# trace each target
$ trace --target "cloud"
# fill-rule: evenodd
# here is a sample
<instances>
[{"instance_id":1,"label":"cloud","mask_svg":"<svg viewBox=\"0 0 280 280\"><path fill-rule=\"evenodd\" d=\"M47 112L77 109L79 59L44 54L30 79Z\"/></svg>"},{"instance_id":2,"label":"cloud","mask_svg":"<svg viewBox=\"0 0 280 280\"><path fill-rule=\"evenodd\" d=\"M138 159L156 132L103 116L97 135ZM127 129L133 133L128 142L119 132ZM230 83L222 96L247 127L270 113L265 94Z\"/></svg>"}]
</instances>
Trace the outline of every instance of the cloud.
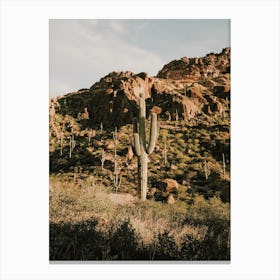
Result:
<instances>
[{"instance_id":1,"label":"cloud","mask_svg":"<svg viewBox=\"0 0 280 280\"><path fill-rule=\"evenodd\" d=\"M130 70L134 72L146 71L151 75L155 75L159 69L163 66L164 62L158 55L144 48L142 48L126 40L124 34L128 32L126 25L116 21L95 20L91 21L75 20L51 20L50 25L50 95L54 96L77 90L83 87L89 87L95 82L108 73L114 71L121 71Z\"/></svg>"},{"instance_id":2,"label":"cloud","mask_svg":"<svg viewBox=\"0 0 280 280\"><path fill-rule=\"evenodd\" d=\"M114 20L110 20L109 23L110 28L111 26L112 31L114 31L118 33L124 33L125 31L125 26L119 21Z\"/></svg>"}]
</instances>

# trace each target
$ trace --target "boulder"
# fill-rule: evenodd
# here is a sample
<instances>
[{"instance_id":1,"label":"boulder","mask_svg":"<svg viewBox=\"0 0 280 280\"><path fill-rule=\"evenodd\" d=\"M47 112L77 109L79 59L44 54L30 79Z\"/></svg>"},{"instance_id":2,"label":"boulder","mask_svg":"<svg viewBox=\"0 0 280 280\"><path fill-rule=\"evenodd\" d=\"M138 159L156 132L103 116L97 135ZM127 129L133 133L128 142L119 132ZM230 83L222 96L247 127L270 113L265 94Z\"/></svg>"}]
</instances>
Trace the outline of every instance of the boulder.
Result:
<instances>
[{"instance_id":1,"label":"boulder","mask_svg":"<svg viewBox=\"0 0 280 280\"><path fill-rule=\"evenodd\" d=\"M170 194L167 199L167 204L174 204L175 202L175 200L172 194Z\"/></svg>"},{"instance_id":2,"label":"boulder","mask_svg":"<svg viewBox=\"0 0 280 280\"><path fill-rule=\"evenodd\" d=\"M177 170L178 168L176 165L172 164L171 163L170 169L173 170Z\"/></svg>"},{"instance_id":3,"label":"boulder","mask_svg":"<svg viewBox=\"0 0 280 280\"><path fill-rule=\"evenodd\" d=\"M153 189L152 187L148 193L148 198L153 198L157 190L157 189L153 187Z\"/></svg>"},{"instance_id":4,"label":"boulder","mask_svg":"<svg viewBox=\"0 0 280 280\"><path fill-rule=\"evenodd\" d=\"M165 191L169 193L176 192L178 191L179 187L179 185L177 181L173 179L166 179L164 180L163 181L164 185L165 183Z\"/></svg>"}]
</instances>

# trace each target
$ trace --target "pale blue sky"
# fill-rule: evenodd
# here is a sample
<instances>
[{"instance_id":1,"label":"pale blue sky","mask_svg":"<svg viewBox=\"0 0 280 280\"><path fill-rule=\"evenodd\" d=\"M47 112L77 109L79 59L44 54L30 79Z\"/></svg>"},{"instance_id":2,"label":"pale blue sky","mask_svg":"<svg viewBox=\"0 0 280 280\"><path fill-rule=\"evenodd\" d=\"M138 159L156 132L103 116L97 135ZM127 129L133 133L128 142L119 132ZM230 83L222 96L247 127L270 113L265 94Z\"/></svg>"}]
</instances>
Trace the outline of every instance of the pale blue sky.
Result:
<instances>
[{"instance_id":1,"label":"pale blue sky","mask_svg":"<svg viewBox=\"0 0 280 280\"><path fill-rule=\"evenodd\" d=\"M172 60L179 59L184 56L193 57L199 57L211 52L219 53L223 48L230 46L230 20L224 19L214 19L196 20L188 19L166 20L157 20L128 19L124 20L50 20L50 96L57 96L72 91L76 91L81 88L88 88L102 77L113 71L121 71L146 72L151 76L155 75L163 66Z\"/></svg>"}]
</instances>

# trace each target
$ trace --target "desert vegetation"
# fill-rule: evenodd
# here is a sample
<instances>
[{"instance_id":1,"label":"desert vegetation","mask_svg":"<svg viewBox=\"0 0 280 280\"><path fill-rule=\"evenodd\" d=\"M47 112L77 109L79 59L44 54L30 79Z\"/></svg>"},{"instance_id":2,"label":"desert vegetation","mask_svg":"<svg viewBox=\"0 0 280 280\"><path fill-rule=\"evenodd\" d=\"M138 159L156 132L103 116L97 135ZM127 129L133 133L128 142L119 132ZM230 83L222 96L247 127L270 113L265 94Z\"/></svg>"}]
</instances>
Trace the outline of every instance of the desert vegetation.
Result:
<instances>
[{"instance_id":1,"label":"desert vegetation","mask_svg":"<svg viewBox=\"0 0 280 280\"><path fill-rule=\"evenodd\" d=\"M217 77L177 80L159 78L151 79L144 73L134 74L126 72L119 73L113 72L88 89L83 89L75 93L70 93L50 102L50 260L230 260L230 118L229 73L224 73ZM169 72L168 67L164 67L164 75Z\"/></svg>"},{"instance_id":2,"label":"desert vegetation","mask_svg":"<svg viewBox=\"0 0 280 280\"><path fill-rule=\"evenodd\" d=\"M93 186L89 180L76 184L71 181L51 177L50 202L50 259L55 260L228 260L230 252L230 234L229 230L230 218L230 212L229 203L224 203L217 197L206 199L200 195L196 195L187 203L181 201L173 204L160 203L153 200L143 201L129 194L122 193L118 194L112 192L105 187L100 185Z\"/></svg>"}]
</instances>

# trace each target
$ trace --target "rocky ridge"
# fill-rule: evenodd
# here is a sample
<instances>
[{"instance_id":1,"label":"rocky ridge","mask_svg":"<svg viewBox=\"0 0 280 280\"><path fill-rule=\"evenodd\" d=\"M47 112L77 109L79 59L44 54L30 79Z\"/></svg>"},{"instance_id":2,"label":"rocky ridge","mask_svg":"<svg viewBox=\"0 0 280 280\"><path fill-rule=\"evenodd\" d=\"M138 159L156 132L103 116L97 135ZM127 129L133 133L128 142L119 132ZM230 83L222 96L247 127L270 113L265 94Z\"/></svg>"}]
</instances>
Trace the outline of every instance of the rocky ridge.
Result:
<instances>
[{"instance_id":1,"label":"rocky ridge","mask_svg":"<svg viewBox=\"0 0 280 280\"><path fill-rule=\"evenodd\" d=\"M181 119L187 121L194 118L198 115L202 115L206 118L215 115L222 115L229 111L230 89L230 49L226 48L219 54L209 54L202 58L187 58L185 57L180 60L173 61L166 65L159 72L157 77L150 77L144 72L136 74L129 71L121 72L112 72L102 78L88 89L82 89L76 92L69 93L56 99L51 99L51 113L69 114L76 118L88 118L96 125L100 125L101 123L107 127L121 126L132 122L133 117L137 115L137 111L139 94L142 90L146 93L147 115L151 112L157 113L159 118L165 120L170 120Z\"/></svg>"},{"instance_id":2,"label":"rocky ridge","mask_svg":"<svg viewBox=\"0 0 280 280\"><path fill-rule=\"evenodd\" d=\"M193 58L183 57L179 60L172 61L164 66L158 73L157 77L162 78L168 78L177 80L186 79L214 78L218 77L223 74L230 73L230 48L224 48L221 53L218 54L210 53L203 57L197 58L198 57Z\"/></svg>"}]
</instances>

